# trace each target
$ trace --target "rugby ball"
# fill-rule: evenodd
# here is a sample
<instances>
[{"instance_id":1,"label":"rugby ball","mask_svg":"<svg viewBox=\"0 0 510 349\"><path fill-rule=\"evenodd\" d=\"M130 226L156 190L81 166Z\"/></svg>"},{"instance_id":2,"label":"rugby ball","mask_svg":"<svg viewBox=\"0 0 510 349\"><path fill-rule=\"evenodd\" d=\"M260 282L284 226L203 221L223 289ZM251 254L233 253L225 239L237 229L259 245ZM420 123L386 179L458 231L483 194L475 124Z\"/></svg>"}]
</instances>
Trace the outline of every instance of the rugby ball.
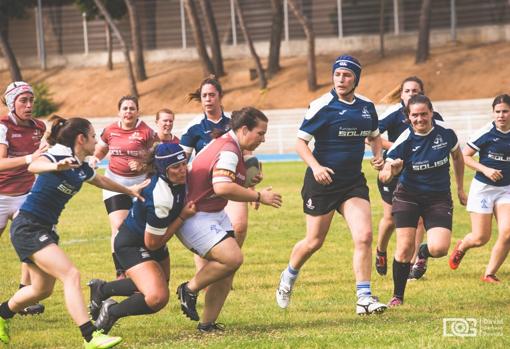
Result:
<instances>
[{"instance_id":1,"label":"rugby ball","mask_svg":"<svg viewBox=\"0 0 510 349\"><path fill-rule=\"evenodd\" d=\"M261 170L261 164L258 159L258 158L253 155L245 155L244 158L245 169L246 169L245 187L250 187L254 185L253 180L253 178L259 174L260 174Z\"/></svg>"}]
</instances>

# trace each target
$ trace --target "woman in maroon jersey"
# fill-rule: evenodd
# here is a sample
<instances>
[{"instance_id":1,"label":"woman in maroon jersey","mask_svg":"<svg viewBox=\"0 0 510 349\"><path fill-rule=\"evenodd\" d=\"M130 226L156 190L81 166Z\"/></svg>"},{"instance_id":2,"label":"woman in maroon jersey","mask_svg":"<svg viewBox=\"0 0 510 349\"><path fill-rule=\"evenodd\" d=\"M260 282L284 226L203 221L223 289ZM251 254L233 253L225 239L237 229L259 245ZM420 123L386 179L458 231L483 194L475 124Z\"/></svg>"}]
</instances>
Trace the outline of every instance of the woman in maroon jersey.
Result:
<instances>
[{"instance_id":1,"label":"woman in maroon jersey","mask_svg":"<svg viewBox=\"0 0 510 349\"><path fill-rule=\"evenodd\" d=\"M8 221L19 208L24 201L36 177L27 170L28 165L46 150L45 142L40 145L46 129L45 124L41 121L34 119L32 115L34 99L32 87L24 81L10 83L4 94L4 101L8 108L8 115L0 116L0 236L4 231ZM42 313L45 307L41 304L36 304L26 308L19 313L23 315L30 315ZM31 284L30 278L26 264L22 262L20 288Z\"/></svg>"},{"instance_id":2,"label":"woman in maroon jersey","mask_svg":"<svg viewBox=\"0 0 510 349\"><path fill-rule=\"evenodd\" d=\"M123 96L118 103L118 115L120 119L105 128L102 132L93 157L90 162L93 167L97 166L97 162L109 155L110 159L105 175L118 183L129 186L141 183L147 176L147 158L156 136L154 132L146 123L139 119L139 109L138 98L131 96ZM133 200L127 195L106 190L103 190L103 198L110 222L112 238L112 256L118 277L124 277L124 268L119 264L113 249L113 241L121 224L127 216Z\"/></svg>"},{"instance_id":3,"label":"woman in maroon jersey","mask_svg":"<svg viewBox=\"0 0 510 349\"><path fill-rule=\"evenodd\" d=\"M158 141L162 143L173 143L178 144L180 143L180 139L172 133L175 118L175 114L171 110L167 108L163 108L156 113L156 130Z\"/></svg>"}]
</instances>

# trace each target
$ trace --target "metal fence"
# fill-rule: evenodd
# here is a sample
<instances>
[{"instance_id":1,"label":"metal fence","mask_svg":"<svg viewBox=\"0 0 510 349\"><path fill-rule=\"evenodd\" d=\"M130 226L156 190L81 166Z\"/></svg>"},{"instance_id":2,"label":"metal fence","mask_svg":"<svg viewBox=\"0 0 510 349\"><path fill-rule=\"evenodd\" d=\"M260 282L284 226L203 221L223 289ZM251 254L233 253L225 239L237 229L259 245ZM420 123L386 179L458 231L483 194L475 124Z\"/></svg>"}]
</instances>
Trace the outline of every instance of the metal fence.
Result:
<instances>
[{"instance_id":1,"label":"metal fence","mask_svg":"<svg viewBox=\"0 0 510 349\"><path fill-rule=\"evenodd\" d=\"M14 51L18 56L36 56L43 46L46 54L64 54L106 51L106 34L104 21L98 19L86 20L75 5L57 6L45 6L45 1L41 0L42 6L42 26L37 23L37 8L27 14L27 18L10 20L9 27L9 38ZM379 32L379 12L380 0L298 0L304 12L310 19L317 37L342 37L360 34L373 34ZM183 48L194 46L191 30L183 8L183 0L136 0L136 5L140 16L144 49ZM435 0L432 7L431 28L452 28L452 37L456 27L506 23L510 17L510 5L508 0ZM416 30L418 26L421 0L386 0L385 31L396 34ZM251 35L255 41L269 41L271 25L271 7L270 0L240 0ZM232 0L211 0L222 45L235 45L245 42L234 14ZM284 4L284 40L302 39L305 33L287 6L287 0L283 0ZM129 38L129 23L126 15L123 19L116 21L125 37ZM118 43L114 37L114 50L119 48Z\"/></svg>"}]
</instances>

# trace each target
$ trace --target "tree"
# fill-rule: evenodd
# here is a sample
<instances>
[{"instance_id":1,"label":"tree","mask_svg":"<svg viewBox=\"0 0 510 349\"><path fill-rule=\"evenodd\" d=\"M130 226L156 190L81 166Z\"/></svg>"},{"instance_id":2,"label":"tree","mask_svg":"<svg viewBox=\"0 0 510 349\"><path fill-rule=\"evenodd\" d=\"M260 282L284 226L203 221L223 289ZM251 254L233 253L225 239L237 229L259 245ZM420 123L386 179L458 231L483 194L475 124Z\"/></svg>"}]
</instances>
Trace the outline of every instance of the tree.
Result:
<instances>
[{"instance_id":1,"label":"tree","mask_svg":"<svg viewBox=\"0 0 510 349\"><path fill-rule=\"evenodd\" d=\"M380 56L383 57L385 56L384 47L384 43L385 23L385 6L386 0L380 0L380 4L379 25L379 29L380 49Z\"/></svg>"},{"instance_id":2,"label":"tree","mask_svg":"<svg viewBox=\"0 0 510 349\"><path fill-rule=\"evenodd\" d=\"M136 7L133 0L125 0L126 6L128 10L131 32L131 40L135 58L135 66L136 76L138 81L143 81L147 79L147 76L145 68L143 50L143 46L141 37L141 33L138 14Z\"/></svg>"},{"instance_id":3,"label":"tree","mask_svg":"<svg viewBox=\"0 0 510 349\"><path fill-rule=\"evenodd\" d=\"M431 6L432 0L423 0L420 12L419 27L418 41L416 57L416 63L423 63L428 59L429 53L430 24L431 10Z\"/></svg>"},{"instance_id":4,"label":"tree","mask_svg":"<svg viewBox=\"0 0 510 349\"><path fill-rule=\"evenodd\" d=\"M280 62L280 55L281 39L283 31L283 0L271 0L272 20L271 29L270 44L268 62L267 72L269 77L273 76L281 69Z\"/></svg>"},{"instance_id":5,"label":"tree","mask_svg":"<svg viewBox=\"0 0 510 349\"><path fill-rule=\"evenodd\" d=\"M202 65L204 76L215 74L214 67L211 60L208 55L205 43L203 34L198 16L196 7L193 0L185 0L184 3L186 12L191 26L193 31L194 39L197 49Z\"/></svg>"},{"instance_id":6,"label":"tree","mask_svg":"<svg viewBox=\"0 0 510 349\"><path fill-rule=\"evenodd\" d=\"M138 92L132 66L128 48L124 39L120 31L105 7L100 0L94 0L99 12L104 18L112 30L119 41L121 45L124 55L126 62L126 67L130 83L131 95L138 97Z\"/></svg>"},{"instance_id":7,"label":"tree","mask_svg":"<svg viewBox=\"0 0 510 349\"><path fill-rule=\"evenodd\" d=\"M211 56L215 72L217 77L225 76L225 74L222 55L220 42L216 23L212 6L210 0L200 0L201 8L204 15L205 24L206 24L210 39L211 49Z\"/></svg>"},{"instance_id":8,"label":"tree","mask_svg":"<svg viewBox=\"0 0 510 349\"><path fill-rule=\"evenodd\" d=\"M234 0L235 8L236 12L243 35L249 47L250 52L253 58L256 65L257 74L259 78L260 88L263 89L267 88L267 82L264 71L261 64L260 59L256 52L251 38L247 29L241 7L238 0Z\"/></svg>"},{"instance_id":9,"label":"tree","mask_svg":"<svg viewBox=\"0 0 510 349\"><path fill-rule=\"evenodd\" d=\"M313 91L317 89L316 67L315 56L315 36L312 27L311 23L307 17L305 16L295 0L288 0L288 3L292 11L302 26L305 33L307 44L307 52L308 60L307 65L308 71L308 75L307 79L309 91Z\"/></svg>"},{"instance_id":10,"label":"tree","mask_svg":"<svg viewBox=\"0 0 510 349\"><path fill-rule=\"evenodd\" d=\"M26 8L33 5L32 0L0 0L0 49L7 63L12 81L18 81L22 80L22 75L15 54L10 45L9 38L9 18L23 18L26 14Z\"/></svg>"},{"instance_id":11,"label":"tree","mask_svg":"<svg viewBox=\"0 0 510 349\"><path fill-rule=\"evenodd\" d=\"M79 8L81 12L86 14L86 19L91 20L96 18L100 18L104 20L105 24L106 43L107 49L107 67L109 71L113 69L112 55L113 47L111 29L107 22L104 18L100 13L94 1L95 0L75 0L75 2ZM125 5L124 0L108 0L104 4L108 12L113 19L118 20L125 16L127 9Z\"/></svg>"}]
</instances>

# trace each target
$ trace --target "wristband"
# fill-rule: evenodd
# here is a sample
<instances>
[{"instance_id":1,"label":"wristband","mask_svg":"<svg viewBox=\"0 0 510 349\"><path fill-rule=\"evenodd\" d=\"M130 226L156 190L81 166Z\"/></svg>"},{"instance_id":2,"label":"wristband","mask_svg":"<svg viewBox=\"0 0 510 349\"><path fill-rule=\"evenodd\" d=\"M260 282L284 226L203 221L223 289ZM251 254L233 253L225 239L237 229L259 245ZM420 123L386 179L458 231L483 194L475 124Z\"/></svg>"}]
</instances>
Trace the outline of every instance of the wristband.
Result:
<instances>
[{"instance_id":1,"label":"wristband","mask_svg":"<svg viewBox=\"0 0 510 349\"><path fill-rule=\"evenodd\" d=\"M261 197L261 193L259 192L257 192L257 198L255 202L256 202L260 203Z\"/></svg>"},{"instance_id":2,"label":"wristband","mask_svg":"<svg viewBox=\"0 0 510 349\"><path fill-rule=\"evenodd\" d=\"M33 159L31 154L27 155L25 157L25 162L27 165L32 164L30 163L34 160Z\"/></svg>"},{"instance_id":3,"label":"wristband","mask_svg":"<svg viewBox=\"0 0 510 349\"><path fill-rule=\"evenodd\" d=\"M178 218L180 218L183 223L185 220L184 218L183 218L179 215L178 214Z\"/></svg>"}]
</instances>

